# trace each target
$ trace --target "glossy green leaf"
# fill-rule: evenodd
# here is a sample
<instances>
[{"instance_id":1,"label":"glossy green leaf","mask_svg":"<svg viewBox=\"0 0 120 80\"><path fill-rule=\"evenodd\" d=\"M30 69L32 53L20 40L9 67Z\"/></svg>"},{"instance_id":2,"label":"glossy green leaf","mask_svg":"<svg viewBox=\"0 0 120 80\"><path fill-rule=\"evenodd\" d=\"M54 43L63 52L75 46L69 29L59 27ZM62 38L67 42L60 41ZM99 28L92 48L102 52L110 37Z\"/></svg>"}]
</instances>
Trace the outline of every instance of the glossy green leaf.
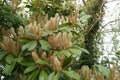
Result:
<instances>
[{"instance_id":1,"label":"glossy green leaf","mask_svg":"<svg viewBox=\"0 0 120 80\"><path fill-rule=\"evenodd\" d=\"M60 31L65 32L63 31L69 32L73 30L73 28L69 26L64 27L60 28L57 30Z\"/></svg>"},{"instance_id":2,"label":"glossy green leaf","mask_svg":"<svg viewBox=\"0 0 120 80\"><path fill-rule=\"evenodd\" d=\"M47 80L48 76L46 72L47 71L42 70L40 73L39 78L39 80Z\"/></svg>"},{"instance_id":3,"label":"glossy green leaf","mask_svg":"<svg viewBox=\"0 0 120 80\"><path fill-rule=\"evenodd\" d=\"M71 55L70 57L66 57L62 66L63 68L68 65L70 64L73 59Z\"/></svg>"},{"instance_id":4,"label":"glossy green leaf","mask_svg":"<svg viewBox=\"0 0 120 80\"><path fill-rule=\"evenodd\" d=\"M31 41L26 44L22 46L22 51L26 50L30 51L34 49L37 45L37 41Z\"/></svg>"},{"instance_id":5,"label":"glossy green leaf","mask_svg":"<svg viewBox=\"0 0 120 80\"><path fill-rule=\"evenodd\" d=\"M0 51L0 60L4 58L6 54L4 51Z\"/></svg>"},{"instance_id":6,"label":"glossy green leaf","mask_svg":"<svg viewBox=\"0 0 120 80\"><path fill-rule=\"evenodd\" d=\"M36 64L34 62L24 61L23 61L19 64L26 66L34 66Z\"/></svg>"},{"instance_id":7,"label":"glossy green leaf","mask_svg":"<svg viewBox=\"0 0 120 80\"><path fill-rule=\"evenodd\" d=\"M28 80L35 80L39 72L39 70L36 70L32 72L28 78Z\"/></svg>"},{"instance_id":8,"label":"glossy green leaf","mask_svg":"<svg viewBox=\"0 0 120 80\"><path fill-rule=\"evenodd\" d=\"M53 80L58 80L59 79L59 75L61 74L57 73L54 78Z\"/></svg>"},{"instance_id":9,"label":"glossy green leaf","mask_svg":"<svg viewBox=\"0 0 120 80\"><path fill-rule=\"evenodd\" d=\"M48 80L53 80L55 76L55 72L53 72L48 76Z\"/></svg>"},{"instance_id":10,"label":"glossy green leaf","mask_svg":"<svg viewBox=\"0 0 120 80\"><path fill-rule=\"evenodd\" d=\"M18 40L24 43L27 43L31 41L30 39L23 37Z\"/></svg>"},{"instance_id":11,"label":"glossy green leaf","mask_svg":"<svg viewBox=\"0 0 120 80\"><path fill-rule=\"evenodd\" d=\"M15 60L14 56L12 55L7 55L9 56L5 56L7 57L5 58L7 63L10 64L14 62Z\"/></svg>"},{"instance_id":12,"label":"glossy green leaf","mask_svg":"<svg viewBox=\"0 0 120 80\"><path fill-rule=\"evenodd\" d=\"M25 75L26 74L28 73L31 72L37 68L36 66L30 66L28 67L24 70Z\"/></svg>"},{"instance_id":13,"label":"glossy green leaf","mask_svg":"<svg viewBox=\"0 0 120 80\"><path fill-rule=\"evenodd\" d=\"M103 75L104 73L104 76L108 78L109 76L109 70L105 67L101 65L96 65L98 69L98 71L102 73Z\"/></svg>"},{"instance_id":14,"label":"glossy green leaf","mask_svg":"<svg viewBox=\"0 0 120 80\"><path fill-rule=\"evenodd\" d=\"M68 23L66 23L59 25L58 28L67 27L65 26L70 26L72 24Z\"/></svg>"},{"instance_id":15,"label":"glossy green leaf","mask_svg":"<svg viewBox=\"0 0 120 80\"><path fill-rule=\"evenodd\" d=\"M38 64L43 64L49 66L49 63L45 60L39 58L37 61Z\"/></svg>"},{"instance_id":16,"label":"glossy green leaf","mask_svg":"<svg viewBox=\"0 0 120 80\"><path fill-rule=\"evenodd\" d=\"M80 75L74 71L70 70L71 71L65 71L64 69L63 73L65 74L69 77L73 79L80 80L81 80Z\"/></svg>"},{"instance_id":17,"label":"glossy green leaf","mask_svg":"<svg viewBox=\"0 0 120 80\"><path fill-rule=\"evenodd\" d=\"M80 56L82 52L80 49L74 48L70 48L69 51L74 54L71 55L74 57Z\"/></svg>"},{"instance_id":18,"label":"glossy green leaf","mask_svg":"<svg viewBox=\"0 0 120 80\"><path fill-rule=\"evenodd\" d=\"M90 54L89 51L83 48L79 48L80 50L88 54Z\"/></svg>"},{"instance_id":19,"label":"glossy green leaf","mask_svg":"<svg viewBox=\"0 0 120 80\"><path fill-rule=\"evenodd\" d=\"M46 41L44 40L40 40L39 42L41 46L42 49L48 51L52 48L50 44Z\"/></svg>"}]
</instances>

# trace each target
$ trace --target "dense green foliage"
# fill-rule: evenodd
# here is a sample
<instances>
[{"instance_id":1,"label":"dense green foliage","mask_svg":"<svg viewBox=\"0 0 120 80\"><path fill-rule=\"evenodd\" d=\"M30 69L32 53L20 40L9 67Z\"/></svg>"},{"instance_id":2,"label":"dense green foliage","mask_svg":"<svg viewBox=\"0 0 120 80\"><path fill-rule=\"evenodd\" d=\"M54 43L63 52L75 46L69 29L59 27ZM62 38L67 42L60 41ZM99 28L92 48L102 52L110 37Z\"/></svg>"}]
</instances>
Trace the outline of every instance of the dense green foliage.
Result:
<instances>
[{"instance_id":1,"label":"dense green foliage","mask_svg":"<svg viewBox=\"0 0 120 80\"><path fill-rule=\"evenodd\" d=\"M104 10L103 12L103 8L104 0L88 0L85 7L86 7L86 12L90 15L92 16L90 17L86 26L87 27L87 31L85 37L85 49L86 49L92 54L83 54L83 56L81 56L80 60L84 61L79 65L89 65L89 67L92 67L92 65L96 64L98 59L100 55L99 49L97 47L97 43L96 39L97 41L97 35L98 37L97 32L99 30L100 26L100 22L102 18Z\"/></svg>"},{"instance_id":2,"label":"dense green foliage","mask_svg":"<svg viewBox=\"0 0 120 80\"><path fill-rule=\"evenodd\" d=\"M11 6L9 6L5 4L0 4L0 25L6 29L11 29L9 28L14 27L16 29L20 26L24 26L24 21L22 17L18 14L17 13L13 13L10 7Z\"/></svg>"},{"instance_id":3,"label":"dense green foliage","mask_svg":"<svg viewBox=\"0 0 120 80\"><path fill-rule=\"evenodd\" d=\"M101 7L103 3L103 0L89 0L87 1L87 5L82 7L78 10L76 10L74 5L72 4L72 0L29 0L26 2L24 2L25 8L29 9L28 14L29 12L29 17L23 17L19 15L24 15L26 14L21 14L22 10L20 12L19 10L19 6L22 0L12 0L8 3L11 3L13 5L8 5L6 0L3 0L3 2L1 2L0 11L0 23L1 29L0 40L1 38L0 45L0 63L2 67L0 67L0 74L4 76L5 76L4 80L17 80L15 79L22 80L90 80L92 79L97 80L100 78L101 80L106 79L110 80L109 78L113 79L115 77L110 77L113 72L109 73L108 69L100 65L96 65L97 59L99 54L98 53L96 49L95 38L97 31L99 28L99 21L94 24L94 23L101 15L99 11L102 10ZM91 67L93 67L93 71L92 69ZM86 65L88 66L83 66Z\"/></svg>"}]
</instances>

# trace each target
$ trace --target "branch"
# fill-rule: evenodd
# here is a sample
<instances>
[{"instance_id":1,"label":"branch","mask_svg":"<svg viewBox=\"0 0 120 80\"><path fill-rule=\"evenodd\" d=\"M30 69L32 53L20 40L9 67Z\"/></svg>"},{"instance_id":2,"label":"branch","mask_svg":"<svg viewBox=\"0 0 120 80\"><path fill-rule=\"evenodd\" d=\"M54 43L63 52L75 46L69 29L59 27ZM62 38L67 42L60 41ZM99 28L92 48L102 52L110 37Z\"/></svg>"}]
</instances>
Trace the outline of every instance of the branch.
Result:
<instances>
[{"instance_id":1,"label":"branch","mask_svg":"<svg viewBox=\"0 0 120 80\"><path fill-rule=\"evenodd\" d=\"M95 26L101 19L104 14L102 11L103 11L103 9L104 5L108 2L105 1L101 6L99 13L100 13L99 17L97 18L93 24L88 31L88 34L94 30Z\"/></svg>"},{"instance_id":2,"label":"branch","mask_svg":"<svg viewBox=\"0 0 120 80\"><path fill-rule=\"evenodd\" d=\"M109 22L102 26L102 27L99 32L103 31L101 30L103 29L108 25L111 23L115 22L120 20L120 19L115 19L117 20L113 20Z\"/></svg>"},{"instance_id":3,"label":"branch","mask_svg":"<svg viewBox=\"0 0 120 80\"><path fill-rule=\"evenodd\" d=\"M86 4L85 0L82 0L83 3L86 7Z\"/></svg>"}]
</instances>

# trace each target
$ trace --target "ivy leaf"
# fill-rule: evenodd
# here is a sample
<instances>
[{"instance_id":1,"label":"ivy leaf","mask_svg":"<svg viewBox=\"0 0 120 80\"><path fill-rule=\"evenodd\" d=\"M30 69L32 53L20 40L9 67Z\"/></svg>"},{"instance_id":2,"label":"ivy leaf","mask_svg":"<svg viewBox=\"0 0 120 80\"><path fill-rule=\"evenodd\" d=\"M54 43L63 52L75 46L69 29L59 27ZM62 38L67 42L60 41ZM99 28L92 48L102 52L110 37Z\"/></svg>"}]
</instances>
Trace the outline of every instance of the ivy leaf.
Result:
<instances>
[{"instance_id":1,"label":"ivy leaf","mask_svg":"<svg viewBox=\"0 0 120 80\"><path fill-rule=\"evenodd\" d=\"M65 74L69 77L76 80L82 80L79 74L74 71L70 70L71 71L67 71L63 70L64 75Z\"/></svg>"},{"instance_id":2,"label":"ivy leaf","mask_svg":"<svg viewBox=\"0 0 120 80\"><path fill-rule=\"evenodd\" d=\"M27 49L29 51L33 50L37 45L37 41L31 41L26 44L22 46L22 51L25 51Z\"/></svg>"},{"instance_id":3,"label":"ivy leaf","mask_svg":"<svg viewBox=\"0 0 120 80\"><path fill-rule=\"evenodd\" d=\"M48 77L46 72L43 70L40 72L39 79L40 80L47 80L47 76Z\"/></svg>"},{"instance_id":4,"label":"ivy leaf","mask_svg":"<svg viewBox=\"0 0 120 80\"><path fill-rule=\"evenodd\" d=\"M28 73L31 72L37 68L36 66L30 66L28 67L24 70L25 75L26 74Z\"/></svg>"},{"instance_id":5,"label":"ivy leaf","mask_svg":"<svg viewBox=\"0 0 120 80\"><path fill-rule=\"evenodd\" d=\"M51 46L47 41L43 40L39 40L39 42L42 48L43 49L47 51L49 51L52 47Z\"/></svg>"},{"instance_id":6,"label":"ivy leaf","mask_svg":"<svg viewBox=\"0 0 120 80\"><path fill-rule=\"evenodd\" d=\"M5 57L6 53L3 51L1 51L0 54L0 60L4 59L2 58Z\"/></svg>"},{"instance_id":7,"label":"ivy leaf","mask_svg":"<svg viewBox=\"0 0 120 80\"><path fill-rule=\"evenodd\" d=\"M43 60L39 58L37 61L38 64L43 64L49 66L49 63L45 60Z\"/></svg>"}]
</instances>

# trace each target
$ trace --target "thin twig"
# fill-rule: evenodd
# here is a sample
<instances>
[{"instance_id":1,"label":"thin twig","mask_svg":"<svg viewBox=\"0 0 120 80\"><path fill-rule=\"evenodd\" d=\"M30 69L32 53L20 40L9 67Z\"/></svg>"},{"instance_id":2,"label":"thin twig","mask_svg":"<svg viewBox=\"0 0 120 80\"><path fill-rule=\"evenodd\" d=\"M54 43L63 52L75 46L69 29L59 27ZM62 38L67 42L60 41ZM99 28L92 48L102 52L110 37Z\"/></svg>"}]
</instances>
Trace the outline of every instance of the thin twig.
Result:
<instances>
[{"instance_id":1,"label":"thin twig","mask_svg":"<svg viewBox=\"0 0 120 80\"><path fill-rule=\"evenodd\" d=\"M120 19L115 19L117 20L113 20L109 22L102 26L102 28L98 31L100 32L108 25L112 23L120 20Z\"/></svg>"}]
</instances>

